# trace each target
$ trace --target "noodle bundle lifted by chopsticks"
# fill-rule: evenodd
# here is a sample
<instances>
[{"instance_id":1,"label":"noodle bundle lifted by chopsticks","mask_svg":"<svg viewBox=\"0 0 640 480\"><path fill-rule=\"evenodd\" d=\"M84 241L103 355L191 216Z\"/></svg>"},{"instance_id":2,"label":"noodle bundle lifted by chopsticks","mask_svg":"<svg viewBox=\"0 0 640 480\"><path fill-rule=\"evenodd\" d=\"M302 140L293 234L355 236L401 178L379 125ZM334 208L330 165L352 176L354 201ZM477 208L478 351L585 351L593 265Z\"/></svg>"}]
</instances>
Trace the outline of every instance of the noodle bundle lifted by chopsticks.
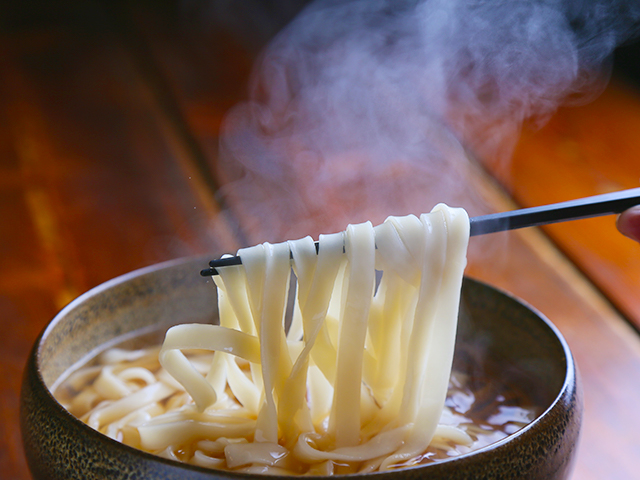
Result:
<instances>
[{"instance_id":1,"label":"noodle bundle lifted by chopsticks","mask_svg":"<svg viewBox=\"0 0 640 480\"><path fill-rule=\"evenodd\" d=\"M311 237L275 245L264 244L238 251L243 265L224 267L214 279L218 290L220 324L186 324L169 328L160 350L107 350L99 359L104 365L84 367L67 380L75 395L64 405L90 426L124 443L156 454L202 466L249 472L320 475L380 471L420 463L428 447L446 449L448 444L469 446L473 441L466 432L450 425L440 425L451 373L460 296L469 232L467 212L440 204L423 216L391 217L375 228L369 222L348 227L345 232L320 236L318 253ZM292 282L292 269L298 282Z\"/></svg>"},{"instance_id":2,"label":"noodle bundle lifted by chopsticks","mask_svg":"<svg viewBox=\"0 0 640 480\"><path fill-rule=\"evenodd\" d=\"M220 325L180 325L169 330L159 356L162 366L183 386L196 403L197 411L157 418L140 429L142 447L155 449L178 443L196 442L209 435L196 419L212 418L203 423L219 422L230 429L213 435L229 439L223 454L228 468L250 464L260 471L274 465L274 460L288 455L317 473L331 473L332 462L357 464L367 472L409 463L423 453L435 435L460 437L456 440L467 443L465 435L452 428L438 428L451 372L460 293L469 234L469 221L465 210L437 205L429 215L390 218L375 228L369 223L350 225L344 233L320 236L318 254L310 237L277 245L265 244L238 251L243 265L222 268L215 279L219 294ZM216 351L209 373L201 375L180 350L201 349ZM291 326L284 328L291 271L290 253L297 281L296 298ZM376 289L376 269L384 272ZM225 418L221 413L236 410Z\"/></svg>"}]
</instances>

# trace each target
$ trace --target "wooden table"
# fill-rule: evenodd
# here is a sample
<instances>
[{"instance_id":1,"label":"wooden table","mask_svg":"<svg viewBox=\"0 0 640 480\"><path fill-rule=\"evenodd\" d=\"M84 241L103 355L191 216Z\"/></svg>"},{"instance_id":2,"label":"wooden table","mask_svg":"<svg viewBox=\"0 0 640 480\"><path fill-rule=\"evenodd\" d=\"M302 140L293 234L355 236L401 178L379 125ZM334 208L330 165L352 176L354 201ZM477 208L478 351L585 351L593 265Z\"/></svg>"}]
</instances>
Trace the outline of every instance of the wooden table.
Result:
<instances>
[{"instance_id":1,"label":"wooden table","mask_svg":"<svg viewBox=\"0 0 640 480\"><path fill-rule=\"evenodd\" d=\"M234 223L245 226L246 217L221 203L216 192L225 179L216 174L218 136L224 113L245 95L247 75L257 51L295 12L300 2L256 3L242 11L247 2L229 3L232 15L225 17L211 4L209 9L190 3L114 2L91 0L5 6L0 25L0 316L2 323L0 358L0 470L2 478L29 479L20 439L18 412L21 376L26 357L38 333L61 307L79 294L111 278L140 267L181 256L230 251L260 239L255 231L234 232ZM574 478L584 480L636 478L640 470L639 407L640 394L640 246L616 233L613 218L608 217L521 231L485 243L471 252L468 273L514 293L547 315L565 335L575 355L582 376L585 398L584 426ZM486 162L486 171L474 177L492 210L535 205L638 186L640 159L640 93L616 77L600 98L587 106L561 110L542 131L525 131L508 169Z\"/></svg>"}]
</instances>

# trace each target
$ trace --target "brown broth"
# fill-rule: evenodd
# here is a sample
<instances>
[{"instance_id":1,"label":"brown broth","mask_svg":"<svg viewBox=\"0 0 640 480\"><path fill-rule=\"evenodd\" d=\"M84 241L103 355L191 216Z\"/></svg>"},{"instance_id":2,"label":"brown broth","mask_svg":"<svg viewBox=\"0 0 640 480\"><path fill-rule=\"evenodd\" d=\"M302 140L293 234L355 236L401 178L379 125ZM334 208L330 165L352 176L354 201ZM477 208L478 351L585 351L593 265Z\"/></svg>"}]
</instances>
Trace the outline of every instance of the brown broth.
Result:
<instances>
[{"instance_id":1,"label":"brown broth","mask_svg":"<svg viewBox=\"0 0 640 480\"><path fill-rule=\"evenodd\" d=\"M475 442L470 446L457 445L452 443L432 444L422 456L397 468L437 462L487 446L516 432L537 417L543 410L542 406L534 404L532 399L506 377L496 374L502 368L493 361L477 362L477 356L463 350L456 352L455 368L451 377L445 408L440 423L455 426L465 431ZM54 397L73 414L86 422L87 408L94 408L97 400L77 401L100 374L100 359L105 357L103 352L87 362L84 367L68 374L55 390ZM158 339L156 334L130 339L116 348L133 352L142 346L152 344L157 346L144 348L152 353L159 351ZM158 359L138 358L132 353L133 358L116 368L126 368L134 366L143 366L155 374L160 370ZM191 445L182 445L175 452L176 460L188 461L195 447ZM335 463L334 473L355 473L362 465L342 465ZM294 466L301 473L305 473L305 468ZM131 445L136 447L135 433ZM127 438L117 438L127 444ZM172 402L171 397L163 402Z\"/></svg>"}]
</instances>

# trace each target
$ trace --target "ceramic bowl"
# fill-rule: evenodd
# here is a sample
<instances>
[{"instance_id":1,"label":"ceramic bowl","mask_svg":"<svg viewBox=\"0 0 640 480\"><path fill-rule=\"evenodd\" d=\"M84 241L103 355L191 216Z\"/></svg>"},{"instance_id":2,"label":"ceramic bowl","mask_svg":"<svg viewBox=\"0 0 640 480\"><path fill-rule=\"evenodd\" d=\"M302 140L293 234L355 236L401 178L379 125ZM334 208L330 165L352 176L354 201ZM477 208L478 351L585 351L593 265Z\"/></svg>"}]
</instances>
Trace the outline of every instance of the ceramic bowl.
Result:
<instances>
[{"instance_id":1,"label":"ceramic bowl","mask_svg":"<svg viewBox=\"0 0 640 480\"><path fill-rule=\"evenodd\" d=\"M21 397L21 422L24 447L29 466L35 479L181 479L263 479L263 476L210 470L161 458L121 444L93 430L67 412L53 397L50 390L65 371L116 340L151 331L163 331L177 323L213 321L216 315L216 296L212 281L199 276L198 271L207 261L202 258L190 258L157 265L122 276L97 287L73 301L56 316L36 341L25 369ZM471 364L489 375L511 382L538 402L542 413L531 423L517 432L489 446L438 463L375 474L376 480L448 479L566 479L570 474L579 435L582 408L580 387L572 355L565 341L555 327L538 312L514 298L487 285L465 278L455 361L460 366L464 356L482 352Z\"/></svg>"}]
</instances>

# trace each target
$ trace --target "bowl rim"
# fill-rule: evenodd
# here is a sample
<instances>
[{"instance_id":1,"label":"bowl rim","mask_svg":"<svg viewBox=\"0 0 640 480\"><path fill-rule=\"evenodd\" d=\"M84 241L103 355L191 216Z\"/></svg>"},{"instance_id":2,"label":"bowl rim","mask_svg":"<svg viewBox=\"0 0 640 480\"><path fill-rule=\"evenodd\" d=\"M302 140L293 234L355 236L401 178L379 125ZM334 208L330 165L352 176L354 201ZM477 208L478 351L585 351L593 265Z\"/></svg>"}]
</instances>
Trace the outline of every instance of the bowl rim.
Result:
<instances>
[{"instance_id":1,"label":"bowl rim","mask_svg":"<svg viewBox=\"0 0 640 480\"><path fill-rule=\"evenodd\" d=\"M122 449L130 455L138 455L151 462L155 462L172 467L209 475L213 478L218 477L236 478L241 477L249 479L264 478L266 474L239 472L209 468L165 458L133 447L113 439L95 430L73 415L58 402L52 391L46 384L40 368L40 353L44 342L53 329L73 310L87 300L109 289L134 279L163 270L184 265L208 260L212 255L196 255L177 258L143 267L112 278L88 290L71 301L59 311L43 329L35 341L29 357L33 362L39 386L43 389L53 408L64 417L68 419L76 426L98 441L107 442L113 449ZM557 394L545 410L529 423L512 434L483 447L432 463L416 465L399 469L381 472L342 474L337 477L350 477L392 475L397 472L437 467L480 455L485 455L526 434L549 415L571 386L577 375L575 362L567 341L557 327L539 310L524 300L505 290L478 279L465 275L463 284L469 280L483 287L492 289L534 313L559 343L564 355L565 366L563 382ZM312 476L318 479L335 479L336 476L319 476ZM87 360L91 353L89 352L73 366ZM102 350L108 342L98 347ZM58 378L52 386L57 386ZM278 474L271 477L284 477Z\"/></svg>"}]
</instances>

